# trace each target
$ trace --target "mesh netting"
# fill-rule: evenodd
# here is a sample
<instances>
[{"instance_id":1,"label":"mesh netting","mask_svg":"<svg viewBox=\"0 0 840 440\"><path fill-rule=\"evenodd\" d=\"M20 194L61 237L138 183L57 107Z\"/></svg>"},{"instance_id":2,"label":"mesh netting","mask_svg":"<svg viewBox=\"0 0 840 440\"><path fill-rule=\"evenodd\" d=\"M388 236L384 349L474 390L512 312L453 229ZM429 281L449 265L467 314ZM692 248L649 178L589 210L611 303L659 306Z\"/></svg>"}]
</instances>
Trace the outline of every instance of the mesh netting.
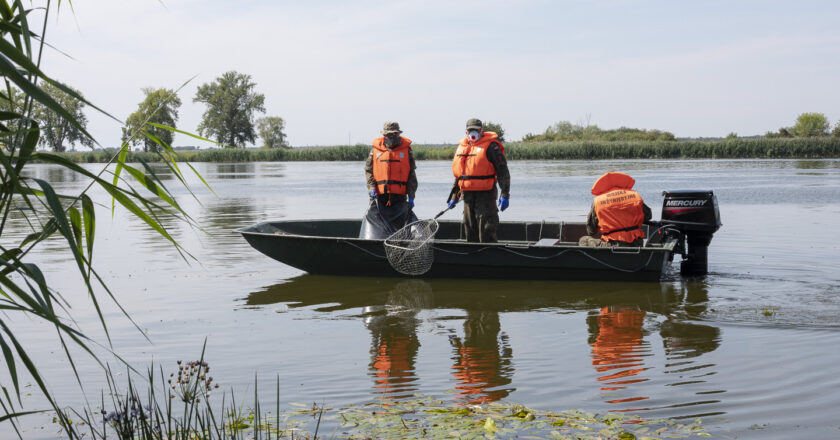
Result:
<instances>
[{"instance_id":1,"label":"mesh netting","mask_svg":"<svg viewBox=\"0 0 840 440\"><path fill-rule=\"evenodd\" d=\"M411 223L402 228L384 240L385 251L389 262L396 271L407 275L422 275L430 269L433 262L433 239L438 229L438 222L434 220L421 220Z\"/></svg>"}]
</instances>

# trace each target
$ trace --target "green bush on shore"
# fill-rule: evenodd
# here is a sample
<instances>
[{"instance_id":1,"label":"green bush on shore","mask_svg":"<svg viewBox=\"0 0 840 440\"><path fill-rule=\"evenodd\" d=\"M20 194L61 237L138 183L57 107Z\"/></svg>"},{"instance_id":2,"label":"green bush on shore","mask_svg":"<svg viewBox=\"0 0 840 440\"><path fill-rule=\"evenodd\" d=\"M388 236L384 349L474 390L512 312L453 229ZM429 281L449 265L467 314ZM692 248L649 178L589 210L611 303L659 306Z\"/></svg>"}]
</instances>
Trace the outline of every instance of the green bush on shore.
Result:
<instances>
[{"instance_id":1,"label":"green bush on shore","mask_svg":"<svg viewBox=\"0 0 840 440\"><path fill-rule=\"evenodd\" d=\"M721 141L622 141L520 142L505 144L506 155L509 160L561 160L707 158L833 158L840 157L840 138L759 138L755 139L729 139ZM364 145L323 147L260 149L214 149L177 151L177 160L191 162L248 162L271 161L364 161L369 153L371 147ZM456 146L420 146L412 147L416 160L452 160ZM77 163L103 163L108 161L114 153L106 151L64 153L65 157ZM128 162L146 161L153 162L161 160L156 153L130 152L127 158Z\"/></svg>"}]
</instances>

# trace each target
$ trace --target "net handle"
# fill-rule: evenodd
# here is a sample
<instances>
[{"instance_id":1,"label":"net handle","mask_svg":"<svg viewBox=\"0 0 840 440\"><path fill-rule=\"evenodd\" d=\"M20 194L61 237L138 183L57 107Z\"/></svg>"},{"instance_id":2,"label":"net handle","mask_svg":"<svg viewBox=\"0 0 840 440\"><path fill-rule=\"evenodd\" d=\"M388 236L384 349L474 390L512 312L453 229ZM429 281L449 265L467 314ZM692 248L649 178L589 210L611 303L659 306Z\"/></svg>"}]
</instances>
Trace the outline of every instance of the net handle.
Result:
<instances>
[{"instance_id":1,"label":"net handle","mask_svg":"<svg viewBox=\"0 0 840 440\"><path fill-rule=\"evenodd\" d=\"M456 205L451 206L453 207L448 207L437 214L433 219L434 220L436 220L449 210L454 208Z\"/></svg>"}]
</instances>

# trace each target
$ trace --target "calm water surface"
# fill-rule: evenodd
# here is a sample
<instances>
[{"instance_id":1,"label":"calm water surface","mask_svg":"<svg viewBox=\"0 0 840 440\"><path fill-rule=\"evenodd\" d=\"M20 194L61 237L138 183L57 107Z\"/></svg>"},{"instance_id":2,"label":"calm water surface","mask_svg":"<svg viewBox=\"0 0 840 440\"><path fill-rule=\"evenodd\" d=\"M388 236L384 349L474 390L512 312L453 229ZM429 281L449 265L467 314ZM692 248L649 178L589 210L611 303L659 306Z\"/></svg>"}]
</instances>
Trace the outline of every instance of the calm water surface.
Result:
<instances>
[{"instance_id":1,"label":"calm water surface","mask_svg":"<svg viewBox=\"0 0 840 440\"><path fill-rule=\"evenodd\" d=\"M674 270L660 283L483 282L479 280L405 280L311 276L274 261L253 250L233 229L272 219L361 218L367 203L362 163L286 163L196 164L215 194L193 179L194 199L172 179L166 181L204 231L172 223L173 234L196 259L187 262L141 224L118 210L111 219L107 198L101 194L94 264L151 343L112 304L105 307L114 350L142 371L152 361L173 372L176 359L198 359L204 339L215 382L244 394L253 390L254 373L264 379L267 396L279 374L281 401L342 405L423 394L468 404L504 400L542 409L635 412L645 417L702 418L715 438L840 438L840 252L835 234L840 222L840 160L598 161L512 162L511 207L501 215L502 220L584 221L591 199L589 187L606 170L624 170L637 179L637 189L659 218L663 189L712 189L718 197L723 225L709 248L709 276L685 281ZM54 390L66 404L85 402L50 329L17 316L13 319ZM70 311L82 329L105 341L95 316L58 241L52 241L34 257L73 307ZM419 188L415 211L423 219L442 210L452 181L448 162L418 162ZM29 171L71 194L87 184L60 169L44 165ZM102 373L80 352L77 358L90 398L98 395ZM54 426L33 420L26 433L30 438L53 437ZM25 224L16 217L17 236L3 236L5 245L26 234ZM26 407L42 407L36 396L27 396Z\"/></svg>"}]
</instances>

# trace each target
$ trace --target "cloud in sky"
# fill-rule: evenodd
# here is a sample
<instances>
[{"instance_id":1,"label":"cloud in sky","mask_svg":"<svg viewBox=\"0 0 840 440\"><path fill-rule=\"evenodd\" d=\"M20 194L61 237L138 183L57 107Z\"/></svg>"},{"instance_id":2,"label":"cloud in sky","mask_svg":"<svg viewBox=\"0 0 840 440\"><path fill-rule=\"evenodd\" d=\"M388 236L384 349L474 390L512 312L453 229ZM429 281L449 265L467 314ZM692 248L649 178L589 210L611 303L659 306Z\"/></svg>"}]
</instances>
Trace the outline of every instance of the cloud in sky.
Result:
<instances>
[{"instance_id":1,"label":"cloud in sky","mask_svg":"<svg viewBox=\"0 0 840 440\"><path fill-rule=\"evenodd\" d=\"M743 135L760 134L792 123L799 112L824 112L833 123L840 117L840 88L835 85L840 77L840 4L833 2L716 1L691 3L666 1L438 1L416 2L382 1L244 1L188 0L167 2L93 0L64 5L57 19L51 18L46 40L74 59L49 50L45 55L44 69L58 79L82 90L90 100L123 120L138 107L144 86L174 88L196 76L179 94L183 103L178 128L195 132L204 107L191 101L198 86L232 69L250 75L266 98L267 115L284 117L291 145L330 145L371 141L385 120L399 120L407 136L420 143L453 142L463 134L463 122L473 116L502 123L511 140L539 131L560 120L580 121L587 115L602 128L631 127L668 130L679 136L723 136L733 131ZM104 146L119 143L120 125L89 110L90 130ZM175 145L195 144L193 140L177 134Z\"/></svg>"}]
</instances>

